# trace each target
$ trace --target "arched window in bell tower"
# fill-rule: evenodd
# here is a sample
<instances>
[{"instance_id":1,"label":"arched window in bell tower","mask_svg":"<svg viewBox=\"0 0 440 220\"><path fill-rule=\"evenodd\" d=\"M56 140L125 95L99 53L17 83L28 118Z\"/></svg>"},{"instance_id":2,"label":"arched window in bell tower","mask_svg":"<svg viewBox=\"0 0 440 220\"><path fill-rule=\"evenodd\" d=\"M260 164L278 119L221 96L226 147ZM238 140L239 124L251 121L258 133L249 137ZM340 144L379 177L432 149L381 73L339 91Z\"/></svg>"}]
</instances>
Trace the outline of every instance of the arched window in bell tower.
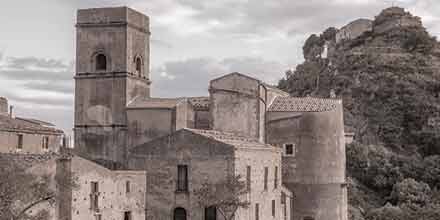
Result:
<instances>
[{"instance_id":1,"label":"arched window in bell tower","mask_svg":"<svg viewBox=\"0 0 440 220\"><path fill-rule=\"evenodd\" d=\"M135 61L136 69L136 74L140 77L142 77L142 61L141 57L137 57Z\"/></svg>"},{"instance_id":2,"label":"arched window in bell tower","mask_svg":"<svg viewBox=\"0 0 440 220\"><path fill-rule=\"evenodd\" d=\"M103 54L98 54L95 58L95 67L96 71L105 71L107 68L107 57Z\"/></svg>"}]
</instances>

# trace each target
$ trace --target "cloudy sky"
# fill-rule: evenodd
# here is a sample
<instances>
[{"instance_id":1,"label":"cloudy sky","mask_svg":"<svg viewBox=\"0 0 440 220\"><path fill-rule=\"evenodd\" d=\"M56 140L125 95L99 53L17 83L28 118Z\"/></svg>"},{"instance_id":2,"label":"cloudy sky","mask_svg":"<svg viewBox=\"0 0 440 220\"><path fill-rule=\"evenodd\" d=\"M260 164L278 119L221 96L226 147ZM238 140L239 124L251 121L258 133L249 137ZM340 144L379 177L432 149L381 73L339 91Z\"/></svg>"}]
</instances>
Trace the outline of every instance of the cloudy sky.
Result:
<instances>
[{"instance_id":1,"label":"cloudy sky","mask_svg":"<svg viewBox=\"0 0 440 220\"><path fill-rule=\"evenodd\" d=\"M425 25L432 34L440 37L440 5L437 0L248 0L79 0L3 0L0 10L0 96L8 97L15 108L18 115L37 118L53 122L70 134L73 120L73 85L75 46L75 15L78 8L102 7L127 5L150 16L152 37L151 62L151 74L154 96L174 96L207 95L206 89L209 79L222 74L237 71L252 75L274 84L283 76L283 72L301 62L303 58L301 52L304 41L311 33L320 33L329 26L340 27L357 18L372 18L384 8L394 5L405 7L412 13L421 17Z\"/></svg>"}]
</instances>

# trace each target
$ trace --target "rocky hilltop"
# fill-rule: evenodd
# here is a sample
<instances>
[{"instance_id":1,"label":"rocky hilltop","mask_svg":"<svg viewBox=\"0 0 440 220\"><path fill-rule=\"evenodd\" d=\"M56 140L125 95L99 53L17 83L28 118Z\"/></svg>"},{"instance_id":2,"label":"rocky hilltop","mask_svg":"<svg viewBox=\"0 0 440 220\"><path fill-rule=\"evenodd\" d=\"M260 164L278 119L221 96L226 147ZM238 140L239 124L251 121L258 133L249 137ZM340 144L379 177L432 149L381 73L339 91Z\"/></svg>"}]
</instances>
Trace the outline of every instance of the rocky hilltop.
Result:
<instances>
[{"instance_id":1,"label":"rocky hilltop","mask_svg":"<svg viewBox=\"0 0 440 220\"><path fill-rule=\"evenodd\" d=\"M279 82L279 87L295 96L334 97L343 99L344 105L345 124L355 135L355 143L347 148L347 164L350 187L350 219L440 219L439 194L437 190L440 185L440 43L426 31L419 17L414 16L402 8L393 7L384 10L372 20L366 19L358 19L339 29L329 28L319 35L312 35L306 40L303 50L305 61L294 70L286 72L286 77Z\"/></svg>"}]
</instances>

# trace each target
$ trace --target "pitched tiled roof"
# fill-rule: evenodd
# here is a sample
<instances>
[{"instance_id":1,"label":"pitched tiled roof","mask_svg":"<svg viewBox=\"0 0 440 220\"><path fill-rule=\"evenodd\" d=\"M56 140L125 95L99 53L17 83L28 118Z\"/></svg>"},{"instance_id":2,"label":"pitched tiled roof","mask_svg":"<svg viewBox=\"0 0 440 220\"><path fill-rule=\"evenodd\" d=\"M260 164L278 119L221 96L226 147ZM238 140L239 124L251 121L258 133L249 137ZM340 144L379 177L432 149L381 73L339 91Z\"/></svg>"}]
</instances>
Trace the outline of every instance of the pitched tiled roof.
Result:
<instances>
[{"instance_id":1,"label":"pitched tiled roof","mask_svg":"<svg viewBox=\"0 0 440 220\"><path fill-rule=\"evenodd\" d=\"M178 104L184 100L184 98L137 98L130 103L129 103L127 107L130 108L165 108L169 109L174 108Z\"/></svg>"},{"instance_id":2,"label":"pitched tiled roof","mask_svg":"<svg viewBox=\"0 0 440 220\"><path fill-rule=\"evenodd\" d=\"M298 97L277 97L269 107L268 111L277 112L321 112L330 111L335 109L337 105L339 100L335 99L314 98L310 97L306 97L302 98Z\"/></svg>"},{"instance_id":3,"label":"pitched tiled roof","mask_svg":"<svg viewBox=\"0 0 440 220\"><path fill-rule=\"evenodd\" d=\"M12 131L33 132L54 133L61 134L64 132L51 126L46 126L45 123L40 122L38 123L34 120L30 119L16 118L11 118L10 116L6 115L0 115L0 130Z\"/></svg>"},{"instance_id":4,"label":"pitched tiled roof","mask_svg":"<svg viewBox=\"0 0 440 220\"><path fill-rule=\"evenodd\" d=\"M206 137L218 141L235 146L240 147L273 147L270 145L259 142L256 138L247 137L236 135L232 133L220 131L210 130L206 130L192 129L186 128L184 129L192 132Z\"/></svg>"},{"instance_id":5,"label":"pitched tiled roof","mask_svg":"<svg viewBox=\"0 0 440 220\"><path fill-rule=\"evenodd\" d=\"M207 110L209 109L210 99L209 97L189 97L189 102L193 105L194 109L199 110Z\"/></svg>"}]
</instances>

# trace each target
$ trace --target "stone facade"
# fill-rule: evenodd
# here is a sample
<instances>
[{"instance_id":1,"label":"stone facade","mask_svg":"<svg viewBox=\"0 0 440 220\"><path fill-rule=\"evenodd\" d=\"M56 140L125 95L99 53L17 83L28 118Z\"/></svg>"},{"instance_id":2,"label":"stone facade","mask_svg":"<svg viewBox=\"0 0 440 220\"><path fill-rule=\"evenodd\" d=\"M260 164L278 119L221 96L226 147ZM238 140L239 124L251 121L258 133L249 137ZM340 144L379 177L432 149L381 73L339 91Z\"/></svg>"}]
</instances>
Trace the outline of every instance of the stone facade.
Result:
<instances>
[{"instance_id":1,"label":"stone facade","mask_svg":"<svg viewBox=\"0 0 440 220\"><path fill-rule=\"evenodd\" d=\"M34 119L16 117L8 113L8 102L6 98L0 97L0 110L7 112L0 113L0 153L20 153L41 154L51 152L58 152L60 148L63 144L68 144L64 141L65 136L63 131L56 128L53 124Z\"/></svg>"},{"instance_id":2,"label":"stone facade","mask_svg":"<svg viewBox=\"0 0 440 220\"><path fill-rule=\"evenodd\" d=\"M127 143L126 136L128 123L125 109L128 103L138 97L149 97L149 40L150 36L149 29L149 18L133 10L123 7L118 8L88 9L78 11L77 20L77 51L75 85L75 118L74 127L76 149L81 156L94 160L106 161L110 166L117 167L125 160L127 153L125 147Z\"/></svg>"},{"instance_id":3,"label":"stone facade","mask_svg":"<svg viewBox=\"0 0 440 220\"><path fill-rule=\"evenodd\" d=\"M279 219L282 214L281 199L282 178L281 173L281 153L279 149L261 143L256 139L242 138L230 133L204 130L182 129L168 136L162 137L132 149L129 159L129 169L146 170L148 174L148 180L147 207L148 219L173 219L173 210L178 207L186 209L188 219L205 219L204 213L205 207L200 207L196 198L192 196L194 190L200 188L203 183L207 181L211 183L219 182L230 176L239 175L250 180L250 190L245 199L251 202L249 209L239 209L236 214L236 219L256 219L255 203L259 205L259 219ZM178 165L188 166L188 188L182 192L177 190ZM275 200L275 216L272 216L272 200ZM265 188L264 173L266 167L268 171ZM219 213L216 219L223 219ZM250 168L250 176L247 175L248 167Z\"/></svg>"},{"instance_id":4,"label":"stone facade","mask_svg":"<svg viewBox=\"0 0 440 220\"><path fill-rule=\"evenodd\" d=\"M27 214L37 213L38 210L47 209L50 215L50 220L91 220L102 219L117 220L124 219L124 214L129 214L132 219L145 219L146 185L146 171L126 171L122 170L114 171L108 169L86 159L76 156L68 156L52 153L44 154L0 154L0 161L3 156L13 158L28 167L28 171L37 176L50 176L50 182L49 187L58 193L57 199L54 206L47 203L42 203L29 210ZM57 181L65 181L59 176L71 178L72 174L76 186L72 188L59 187L64 185Z\"/></svg>"}]
</instances>

